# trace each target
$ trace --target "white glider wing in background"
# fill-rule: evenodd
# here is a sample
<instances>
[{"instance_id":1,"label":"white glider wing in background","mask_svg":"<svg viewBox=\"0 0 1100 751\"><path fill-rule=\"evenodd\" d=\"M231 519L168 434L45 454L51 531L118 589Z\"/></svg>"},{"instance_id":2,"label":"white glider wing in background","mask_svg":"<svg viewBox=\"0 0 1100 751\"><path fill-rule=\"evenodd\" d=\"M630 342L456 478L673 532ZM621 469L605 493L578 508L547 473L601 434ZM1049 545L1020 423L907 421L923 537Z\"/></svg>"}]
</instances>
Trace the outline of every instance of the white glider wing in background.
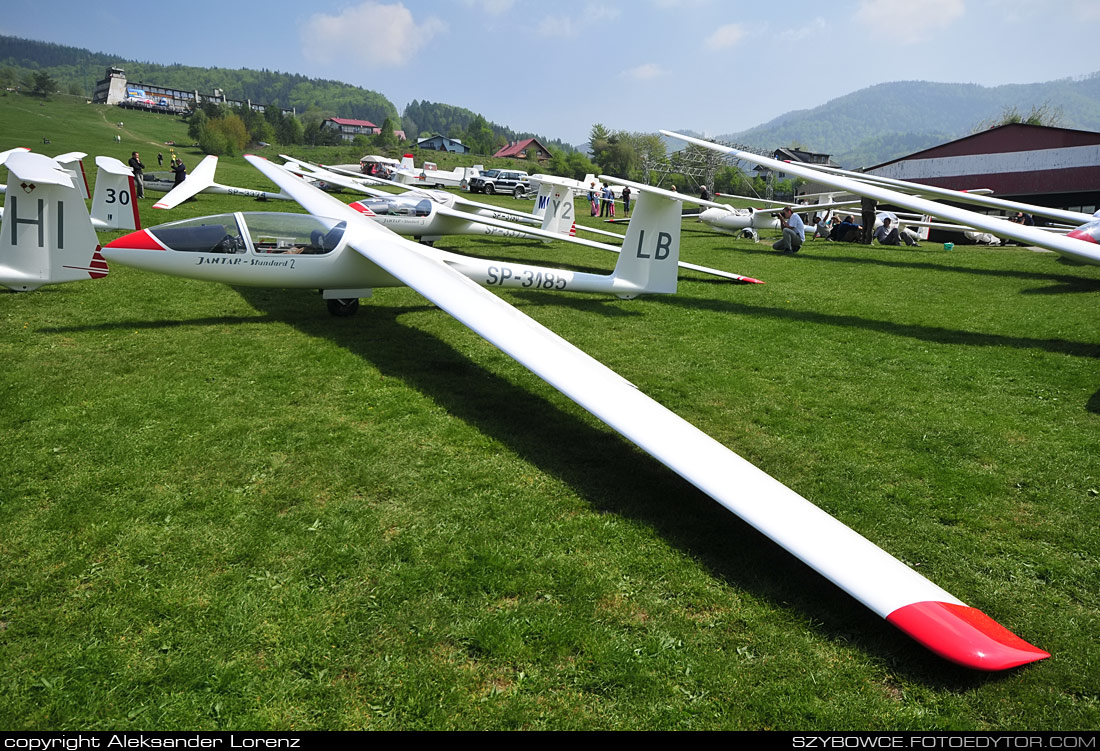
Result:
<instances>
[{"instance_id":1,"label":"white glider wing in background","mask_svg":"<svg viewBox=\"0 0 1100 751\"><path fill-rule=\"evenodd\" d=\"M1081 262L1100 265L1100 246L1096 237L1100 232L1100 220L1086 224L1063 237L1036 227L1030 227L959 208L847 177L826 173L816 169L759 156L696 138L662 130L663 134L775 170L798 176L859 195L902 207L948 221L1047 249Z\"/></svg>"},{"instance_id":2,"label":"white glider wing in background","mask_svg":"<svg viewBox=\"0 0 1100 751\"><path fill-rule=\"evenodd\" d=\"M448 266L362 217L337 200L261 158L246 158L311 213L344 219L355 236L348 242L363 256L427 298L687 480L928 648L951 661L976 669L1001 670L1049 657L980 611L965 604L629 384L622 377ZM664 252L668 261L678 254L666 252L679 242L680 204L661 195L642 192L636 214L655 216L677 236L661 232L625 250L652 263Z\"/></svg>"}]
</instances>

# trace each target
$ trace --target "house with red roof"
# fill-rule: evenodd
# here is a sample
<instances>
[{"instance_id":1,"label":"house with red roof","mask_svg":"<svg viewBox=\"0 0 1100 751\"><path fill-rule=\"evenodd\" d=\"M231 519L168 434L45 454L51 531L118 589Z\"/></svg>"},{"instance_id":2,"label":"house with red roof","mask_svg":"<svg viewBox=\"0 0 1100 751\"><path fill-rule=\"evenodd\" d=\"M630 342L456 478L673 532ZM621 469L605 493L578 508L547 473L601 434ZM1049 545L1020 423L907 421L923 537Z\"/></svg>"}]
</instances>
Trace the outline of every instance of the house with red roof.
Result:
<instances>
[{"instance_id":1,"label":"house with red roof","mask_svg":"<svg viewBox=\"0 0 1100 751\"><path fill-rule=\"evenodd\" d=\"M514 142L496 152L492 157L508 157L526 159L530 151L534 149L534 154L537 161L549 160L552 156L549 150L535 138L530 138Z\"/></svg>"},{"instance_id":2,"label":"house with red roof","mask_svg":"<svg viewBox=\"0 0 1100 751\"><path fill-rule=\"evenodd\" d=\"M381 127L369 121L345 118L328 118L321 124L322 129L337 131L343 140L350 142L358 135L369 136L378 135L381 131ZM405 141L405 134L403 130L394 130L395 135L399 141Z\"/></svg>"},{"instance_id":3,"label":"house with red roof","mask_svg":"<svg viewBox=\"0 0 1100 751\"><path fill-rule=\"evenodd\" d=\"M330 118L323 121L321 128L325 130L334 130L338 132L344 141L353 141L356 135L372 136L379 132L380 128L370 121L344 118Z\"/></svg>"}]
</instances>

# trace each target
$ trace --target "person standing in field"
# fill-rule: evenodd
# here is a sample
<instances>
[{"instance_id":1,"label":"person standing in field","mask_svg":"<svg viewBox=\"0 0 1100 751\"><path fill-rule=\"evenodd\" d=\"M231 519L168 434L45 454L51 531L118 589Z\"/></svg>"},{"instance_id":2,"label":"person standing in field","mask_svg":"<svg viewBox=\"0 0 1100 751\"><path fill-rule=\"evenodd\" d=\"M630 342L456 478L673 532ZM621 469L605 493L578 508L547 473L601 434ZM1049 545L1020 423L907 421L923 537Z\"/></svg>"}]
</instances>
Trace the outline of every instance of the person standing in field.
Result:
<instances>
[{"instance_id":1,"label":"person standing in field","mask_svg":"<svg viewBox=\"0 0 1100 751\"><path fill-rule=\"evenodd\" d=\"M135 180L136 193L138 198L144 198L144 181L143 176L144 164L142 163L138 152L134 151L128 161L128 165L132 170Z\"/></svg>"}]
</instances>

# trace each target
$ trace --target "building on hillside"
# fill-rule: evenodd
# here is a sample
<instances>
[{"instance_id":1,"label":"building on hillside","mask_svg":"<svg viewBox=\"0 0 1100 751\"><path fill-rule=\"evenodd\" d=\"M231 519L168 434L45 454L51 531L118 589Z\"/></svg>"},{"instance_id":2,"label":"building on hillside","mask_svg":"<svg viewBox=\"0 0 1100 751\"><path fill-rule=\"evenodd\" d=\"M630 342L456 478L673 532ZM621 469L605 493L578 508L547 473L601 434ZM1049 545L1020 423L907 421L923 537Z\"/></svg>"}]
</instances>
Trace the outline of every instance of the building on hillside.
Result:
<instances>
[{"instance_id":1,"label":"building on hillside","mask_svg":"<svg viewBox=\"0 0 1100 751\"><path fill-rule=\"evenodd\" d=\"M444 151L462 154L470 153L471 148L463 144L457 139L448 138L439 134L434 134L427 138L421 138L417 140L417 147L421 149L440 151Z\"/></svg>"},{"instance_id":2,"label":"building on hillside","mask_svg":"<svg viewBox=\"0 0 1100 751\"><path fill-rule=\"evenodd\" d=\"M93 93L92 102L176 114L183 114L202 102L212 102L264 112L267 105L254 103L249 100L229 100L220 89L209 95L200 94L197 90L188 91L141 82L128 82L124 69L112 66L106 69L105 77L96 83ZM282 109L283 114L296 115L295 109Z\"/></svg>"},{"instance_id":3,"label":"building on hillside","mask_svg":"<svg viewBox=\"0 0 1100 751\"><path fill-rule=\"evenodd\" d=\"M1009 124L995 127L866 169L871 174L957 190L989 188L996 196L1056 208L1092 213L1100 206L1100 133L1039 125Z\"/></svg>"},{"instance_id":4,"label":"building on hillside","mask_svg":"<svg viewBox=\"0 0 1100 751\"><path fill-rule=\"evenodd\" d=\"M321 123L322 129L337 131L344 141L352 142L357 135L371 136L380 134L382 128L369 121L346 118L329 118ZM404 130L395 130L394 134L399 142L406 141L406 136Z\"/></svg>"},{"instance_id":5,"label":"building on hillside","mask_svg":"<svg viewBox=\"0 0 1100 751\"><path fill-rule=\"evenodd\" d=\"M380 127L369 121L345 118L330 118L323 121L321 125L322 130L336 130L344 141L353 141L357 135L372 136L380 133Z\"/></svg>"},{"instance_id":6,"label":"building on hillside","mask_svg":"<svg viewBox=\"0 0 1100 751\"><path fill-rule=\"evenodd\" d=\"M549 160L552 156L549 150L535 138L530 138L514 142L496 152L493 156L494 158L507 157L525 159L529 158L528 154L533 151L536 161L542 161Z\"/></svg>"}]
</instances>

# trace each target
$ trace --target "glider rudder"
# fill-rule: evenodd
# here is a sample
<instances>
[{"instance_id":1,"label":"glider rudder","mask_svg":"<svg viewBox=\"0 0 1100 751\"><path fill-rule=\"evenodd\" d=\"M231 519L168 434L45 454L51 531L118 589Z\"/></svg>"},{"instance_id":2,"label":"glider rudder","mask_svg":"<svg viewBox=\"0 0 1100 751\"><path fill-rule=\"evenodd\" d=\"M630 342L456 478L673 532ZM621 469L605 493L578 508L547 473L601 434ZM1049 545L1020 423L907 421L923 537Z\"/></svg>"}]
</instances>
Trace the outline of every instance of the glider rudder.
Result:
<instances>
[{"instance_id":1,"label":"glider rudder","mask_svg":"<svg viewBox=\"0 0 1100 751\"><path fill-rule=\"evenodd\" d=\"M12 155L6 163L12 177L0 232L0 285L16 291L31 291L43 285L100 278L108 273L107 263L99 253L98 241L85 204L72 180L48 157L27 152Z\"/></svg>"},{"instance_id":2,"label":"glider rudder","mask_svg":"<svg viewBox=\"0 0 1100 751\"><path fill-rule=\"evenodd\" d=\"M118 160L111 157L96 156L97 175L92 204L93 223L101 230L113 230L117 229L134 230L141 228L137 202L135 179L130 168Z\"/></svg>"},{"instance_id":3,"label":"glider rudder","mask_svg":"<svg viewBox=\"0 0 1100 751\"><path fill-rule=\"evenodd\" d=\"M679 201L648 191L642 191L639 196L634 213L625 238L614 275L617 281L625 282L638 288L636 294L674 294L677 286L682 207ZM620 298L634 295L619 293Z\"/></svg>"}]
</instances>

